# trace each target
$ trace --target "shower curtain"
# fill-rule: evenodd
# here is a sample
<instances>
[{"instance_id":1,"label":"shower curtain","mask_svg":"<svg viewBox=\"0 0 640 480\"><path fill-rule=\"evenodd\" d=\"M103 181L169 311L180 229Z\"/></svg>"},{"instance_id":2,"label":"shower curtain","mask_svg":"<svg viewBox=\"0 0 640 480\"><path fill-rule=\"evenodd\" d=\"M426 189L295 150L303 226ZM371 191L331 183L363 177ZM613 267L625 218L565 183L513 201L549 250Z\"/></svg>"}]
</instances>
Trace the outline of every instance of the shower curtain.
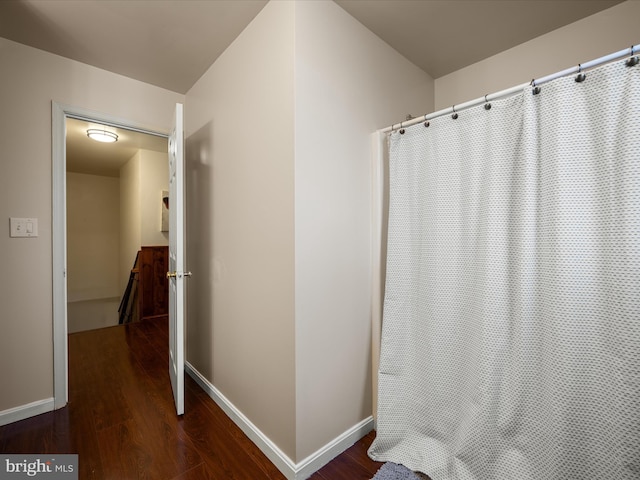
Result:
<instances>
[{"instance_id":1,"label":"shower curtain","mask_svg":"<svg viewBox=\"0 0 640 480\"><path fill-rule=\"evenodd\" d=\"M531 91L460 112L457 119L445 116L391 134L387 270L379 377L377 436L368 453L374 460L395 462L427 474L434 480L529 480L640 479L640 67L618 62L589 71L581 84L569 76L546 84L536 96Z\"/></svg>"}]
</instances>

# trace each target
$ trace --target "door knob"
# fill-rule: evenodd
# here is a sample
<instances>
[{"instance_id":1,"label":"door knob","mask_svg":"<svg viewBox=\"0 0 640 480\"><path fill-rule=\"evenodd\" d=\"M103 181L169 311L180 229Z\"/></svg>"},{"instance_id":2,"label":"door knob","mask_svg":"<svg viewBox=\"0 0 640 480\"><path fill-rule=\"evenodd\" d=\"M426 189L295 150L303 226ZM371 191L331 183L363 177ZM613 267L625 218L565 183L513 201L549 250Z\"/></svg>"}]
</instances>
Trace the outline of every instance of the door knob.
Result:
<instances>
[{"instance_id":1,"label":"door knob","mask_svg":"<svg viewBox=\"0 0 640 480\"><path fill-rule=\"evenodd\" d=\"M167 272L166 277L168 278L166 279L173 278L182 278L183 276L186 277L191 277L192 275L193 274L189 271L187 272L185 272L178 274L178 272Z\"/></svg>"}]
</instances>

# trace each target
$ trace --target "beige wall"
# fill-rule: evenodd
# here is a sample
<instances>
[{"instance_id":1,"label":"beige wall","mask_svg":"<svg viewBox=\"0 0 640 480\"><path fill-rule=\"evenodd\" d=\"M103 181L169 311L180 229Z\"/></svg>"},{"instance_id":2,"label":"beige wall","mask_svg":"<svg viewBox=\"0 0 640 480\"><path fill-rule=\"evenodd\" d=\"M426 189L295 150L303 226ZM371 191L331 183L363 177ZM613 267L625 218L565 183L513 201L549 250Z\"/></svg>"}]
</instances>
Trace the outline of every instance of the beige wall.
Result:
<instances>
[{"instance_id":1,"label":"beige wall","mask_svg":"<svg viewBox=\"0 0 640 480\"><path fill-rule=\"evenodd\" d=\"M371 371L371 249L371 169L370 136L375 130L402 119L417 105L433 109L433 80L373 34L333 2L306 1L296 3L295 76L295 247L296 273L295 289L296 391L296 456L301 460L372 414Z\"/></svg>"},{"instance_id":2,"label":"beige wall","mask_svg":"<svg viewBox=\"0 0 640 480\"><path fill-rule=\"evenodd\" d=\"M293 72L294 10L291 1L270 2L186 95L186 116L187 266L194 274L188 285L187 360L290 458L295 458L294 269L294 161L294 79Z\"/></svg>"},{"instance_id":3,"label":"beige wall","mask_svg":"<svg viewBox=\"0 0 640 480\"><path fill-rule=\"evenodd\" d=\"M436 109L493 92L638 42L634 21L638 16L638 2L628 2L435 81L410 64L332 2L271 2L186 95L188 267L195 273L188 287L187 359L287 456L298 462L371 414L369 292L370 133L403 118L406 113ZM0 142L3 146L0 209L7 226L0 242L11 275L0 280L0 364L13 366L0 371L0 411L52 396L51 275L51 100L135 121L153 130L168 131L175 102L185 101L181 95L24 46L0 38L0 98L7 112L0 117ZM30 239L8 239L8 220L9 216L39 217L40 237Z\"/></svg>"},{"instance_id":4,"label":"beige wall","mask_svg":"<svg viewBox=\"0 0 640 480\"><path fill-rule=\"evenodd\" d=\"M140 249L142 224L140 219L141 215L141 205L140 201L141 191L141 174L140 170L141 158L141 152L139 149L120 169L120 219L119 238L120 252L119 263L120 267L119 276L119 291L124 292L126 288L137 253Z\"/></svg>"},{"instance_id":5,"label":"beige wall","mask_svg":"<svg viewBox=\"0 0 640 480\"><path fill-rule=\"evenodd\" d=\"M136 255L142 246L151 246L168 245L168 232L161 232L161 190L168 190L168 154L141 149L137 151L131 159L120 168L120 236L119 240L121 255L119 259L120 271L120 296L125 291Z\"/></svg>"},{"instance_id":6,"label":"beige wall","mask_svg":"<svg viewBox=\"0 0 640 480\"><path fill-rule=\"evenodd\" d=\"M140 191L141 195L140 199L141 219L141 245L152 246L168 245L168 232L161 232L161 192L169 189L169 178L168 157L167 153L163 153L146 150L141 150L141 184Z\"/></svg>"},{"instance_id":7,"label":"beige wall","mask_svg":"<svg viewBox=\"0 0 640 480\"><path fill-rule=\"evenodd\" d=\"M116 297L120 295L118 269L120 217L119 178L68 172L66 176L67 185L67 297L70 302Z\"/></svg>"},{"instance_id":8,"label":"beige wall","mask_svg":"<svg viewBox=\"0 0 640 480\"><path fill-rule=\"evenodd\" d=\"M640 1L632 0L620 4L510 49L475 64L439 78L435 82L435 109L438 110L527 82L534 78L540 78L631 46L640 43L640 30L638 26L640 15Z\"/></svg>"},{"instance_id":9,"label":"beige wall","mask_svg":"<svg viewBox=\"0 0 640 480\"><path fill-rule=\"evenodd\" d=\"M194 275L189 283L187 360L279 448L294 462L299 462L371 415L370 306L370 132L404 116L414 104L433 106L433 81L332 2L278 2L271 2L186 95L188 264Z\"/></svg>"},{"instance_id":10,"label":"beige wall","mask_svg":"<svg viewBox=\"0 0 640 480\"><path fill-rule=\"evenodd\" d=\"M12 367L0 369L0 411L53 397L52 286L52 206L51 101L93 110L148 126L150 130L169 131L174 104L184 100L182 95L127 78L0 38L0 103L4 106L0 118L0 142L2 146L0 186L0 217L5 226L0 239L0 250L5 260L3 267L12 274L0 278L0 365ZM37 217L39 221L39 237L27 239L9 238L8 217Z\"/></svg>"}]
</instances>

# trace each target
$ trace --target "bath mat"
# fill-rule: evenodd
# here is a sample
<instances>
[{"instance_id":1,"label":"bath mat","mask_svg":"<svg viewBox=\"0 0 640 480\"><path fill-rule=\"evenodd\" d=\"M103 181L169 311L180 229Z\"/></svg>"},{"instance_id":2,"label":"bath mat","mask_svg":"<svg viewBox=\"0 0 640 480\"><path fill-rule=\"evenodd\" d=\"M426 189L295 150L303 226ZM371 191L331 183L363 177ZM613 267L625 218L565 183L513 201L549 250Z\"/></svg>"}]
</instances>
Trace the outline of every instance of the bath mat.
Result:
<instances>
[{"instance_id":1,"label":"bath mat","mask_svg":"<svg viewBox=\"0 0 640 480\"><path fill-rule=\"evenodd\" d=\"M380 468L372 480L421 480L415 473L404 466L390 462L387 462Z\"/></svg>"}]
</instances>

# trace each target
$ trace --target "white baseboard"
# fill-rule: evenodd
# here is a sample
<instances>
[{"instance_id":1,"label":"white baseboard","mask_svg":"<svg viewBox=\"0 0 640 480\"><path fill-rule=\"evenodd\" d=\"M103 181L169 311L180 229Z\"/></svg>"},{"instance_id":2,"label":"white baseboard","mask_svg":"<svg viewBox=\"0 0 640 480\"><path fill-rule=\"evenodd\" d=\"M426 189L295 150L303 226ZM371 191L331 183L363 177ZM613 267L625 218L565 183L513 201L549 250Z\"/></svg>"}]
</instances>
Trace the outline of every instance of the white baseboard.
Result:
<instances>
[{"instance_id":1,"label":"white baseboard","mask_svg":"<svg viewBox=\"0 0 640 480\"><path fill-rule=\"evenodd\" d=\"M52 397L9 409L0 412L0 426L2 426L31 417L55 410L54 409L54 399Z\"/></svg>"},{"instance_id":2,"label":"white baseboard","mask_svg":"<svg viewBox=\"0 0 640 480\"><path fill-rule=\"evenodd\" d=\"M319 469L348 448L373 429L373 417L368 417L339 436L317 451L300 462L296 464L285 454L215 387L194 368L189 362L185 362L185 370L256 445L283 474L289 480L302 480L306 479Z\"/></svg>"},{"instance_id":3,"label":"white baseboard","mask_svg":"<svg viewBox=\"0 0 640 480\"><path fill-rule=\"evenodd\" d=\"M339 436L300 462L296 466L296 475L291 479L298 480L303 480L308 478L315 472L328 463L370 432L373 428L373 417L369 416L343 433Z\"/></svg>"}]
</instances>

